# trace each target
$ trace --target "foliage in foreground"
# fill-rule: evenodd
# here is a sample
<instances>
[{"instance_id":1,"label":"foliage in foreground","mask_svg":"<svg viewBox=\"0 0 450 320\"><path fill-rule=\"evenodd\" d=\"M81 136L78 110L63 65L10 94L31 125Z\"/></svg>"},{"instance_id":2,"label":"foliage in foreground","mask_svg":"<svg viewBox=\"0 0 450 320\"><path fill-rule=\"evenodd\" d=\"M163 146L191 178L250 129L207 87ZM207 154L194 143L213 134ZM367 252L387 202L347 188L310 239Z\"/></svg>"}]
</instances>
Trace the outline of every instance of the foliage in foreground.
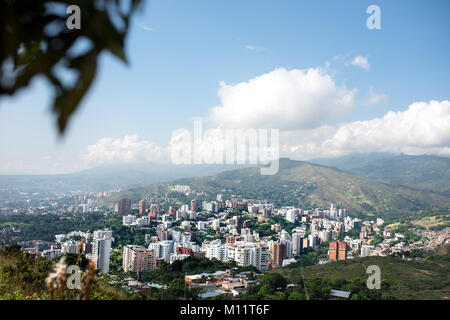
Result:
<instances>
[{"instance_id":1,"label":"foliage in foreground","mask_svg":"<svg viewBox=\"0 0 450 320\"><path fill-rule=\"evenodd\" d=\"M127 62L124 48L131 18L142 0L132 0L127 13L123 9L128 1L105 0L107 1L80 0L76 2L81 11L81 24L80 29L70 30L65 26L68 15L65 10L74 3L64 0L22 0L20 1L0 1L0 66L4 70L13 69L0 76L0 95L15 95L20 89L28 87L32 80L38 76L42 76L47 79L54 89L55 95L52 108L58 119L58 132L63 133L70 117L75 111L95 79L98 65L98 59L102 52L109 52L122 61ZM68 85L61 79L61 74L55 71L57 65L64 73L75 72L76 78L72 84ZM80 54L75 53L74 46L82 42L92 44L91 48Z\"/></svg>"},{"instance_id":2,"label":"foliage in foreground","mask_svg":"<svg viewBox=\"0 0 450 320\"><path fill-rule=\"evenodd\" d=\"M33 257L27 253L23 252L18 245L11 245L0 250L0 300L42 300L51 299L53 294L53 299L81 299L85 294L79 290L69 290L65 285L63 291L57 290L51 294L46 285L46 280L52 273L58 261L49 261L41 257ZM93 273L92 278L85 296L86 299L95 300L121 300L138 298L111 286L100 279ZM71 261L72 257L68 256L67 261Z\"/></svg>"}]
</instances>

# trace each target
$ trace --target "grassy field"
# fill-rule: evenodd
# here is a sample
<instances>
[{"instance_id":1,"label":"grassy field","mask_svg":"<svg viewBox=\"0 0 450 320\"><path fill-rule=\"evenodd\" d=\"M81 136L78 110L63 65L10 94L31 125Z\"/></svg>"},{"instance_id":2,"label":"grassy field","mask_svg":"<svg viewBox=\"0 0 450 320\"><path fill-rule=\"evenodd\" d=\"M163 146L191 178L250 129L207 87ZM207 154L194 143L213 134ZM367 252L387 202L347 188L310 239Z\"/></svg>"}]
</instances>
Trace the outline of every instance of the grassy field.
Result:
<instances>
[{"instance_id":1,"label":"grassy field","mask_svg":"<svg viewBox=\"0 0 450 320\"><path fill-rule=\"evenodd\" d=\"M19 228L24 226L28 226L30 225L29 223L17 222L2 222L4 223L0 223L0 227L11 227L9 228L15 227L19 227Z\"/></svg>"}]
</instances>

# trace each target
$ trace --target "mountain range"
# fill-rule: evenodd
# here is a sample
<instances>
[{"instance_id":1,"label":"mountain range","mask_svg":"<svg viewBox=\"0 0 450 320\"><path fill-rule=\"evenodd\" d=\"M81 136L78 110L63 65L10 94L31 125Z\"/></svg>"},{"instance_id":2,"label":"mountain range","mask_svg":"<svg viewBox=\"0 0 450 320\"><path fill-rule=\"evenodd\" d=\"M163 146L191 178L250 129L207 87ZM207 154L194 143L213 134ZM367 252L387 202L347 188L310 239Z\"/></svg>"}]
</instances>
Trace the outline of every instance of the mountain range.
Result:
<instances>
[{"instance_id":1,"label":"mountain range","mask_svg":"<svg viewBox=\"0 0 450 320\"><path fill-rule=\"evenodd\" d=\"M413 156L401 154L397 155L382 153L373 153L371 154L354 154L336 158L320 159L310 160L314 163L338 168L360 174L368 178L392 184L401 185L419 190L430 191L450 196L450 158L431 155L425 155Z\"/></svg>"},{"instance_id":2,"label":"mountain range","mask_svg":"<svg viewBox=\"0 0 450 320\"><path fill-rule=\"evenodd\" d=\"M241 168L246 166L244 165L181 165L154 163L140 163L138 164L121 164L92 168L74 173L45 175L0 175L0 190L12 189L24 192L34 193L53 192L68 192L78 190L85 192L96 192L120 188L122 189L136 187L165 182L180 178L209 175L235 168Z\"/></svg>"},{"instance_id":3,"label":"mountain range","mask_svg":"<svg viewBox=\"0 0 450 320\"><path fill-rule=\"evenodd\" d=\"M274 202L277 206L290 205L299 206L303 208L329 207L331 202L341 207L346 208L354 214L366 215L383 215L409 213L425 209L450 207L450 197L444 194L428 191L419 190L404 186L391 184L367 178L359 174L332 167L301 161L297 161L281 158L279 172L275 175L260 176L260 166L225 171L209 176L187 178L176 180L172 184L186 184L198 191L205 191L213 197L219 192L227 196L237 194L247 198L264 199ZM146 188L137 188L117 194L114 197L129 196L134 201L147 195L155 190L154 186Z\"/></svg>"}]
</instances>

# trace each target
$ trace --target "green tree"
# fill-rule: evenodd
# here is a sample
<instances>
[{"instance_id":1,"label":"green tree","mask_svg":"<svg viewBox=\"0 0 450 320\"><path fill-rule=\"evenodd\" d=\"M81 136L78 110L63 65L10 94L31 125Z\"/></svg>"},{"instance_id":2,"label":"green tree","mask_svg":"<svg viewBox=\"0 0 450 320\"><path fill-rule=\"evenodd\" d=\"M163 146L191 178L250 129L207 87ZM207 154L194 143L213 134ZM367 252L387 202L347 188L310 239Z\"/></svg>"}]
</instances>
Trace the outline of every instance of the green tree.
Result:
<instances>
[{"instance_id":1,"label":"green tree","mask_svg":"<svg viewBox=\"0 0 450 320\"><path fill-rule=\"evenodd\" d=\"M275 291L278 290L283 291L286 289L287 283L287 278L278 273L269 273L265 275L264 275L260 283L263 286L267 285Z\"/></svg>"},{"instance_id":2,"label":"green tree","mask_svg":"<svg viewBox=\"0 0 450 320\"><path fill-rule=\"evenodd\" d=\"M289 295L288 300L305 300L305 295L300 293L296 291L293 292Z\"/></svg>"}]
</instances>

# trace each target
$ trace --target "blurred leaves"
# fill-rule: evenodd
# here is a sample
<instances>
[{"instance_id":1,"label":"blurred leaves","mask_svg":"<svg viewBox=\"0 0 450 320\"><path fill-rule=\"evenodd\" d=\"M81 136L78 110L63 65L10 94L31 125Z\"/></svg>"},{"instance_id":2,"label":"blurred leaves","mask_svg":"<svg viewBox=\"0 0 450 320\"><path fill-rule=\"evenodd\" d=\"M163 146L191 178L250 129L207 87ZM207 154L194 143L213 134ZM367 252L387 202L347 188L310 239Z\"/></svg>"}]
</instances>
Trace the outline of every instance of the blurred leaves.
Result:
<instances>
[{"instance_id":1,"label":"blurred leaves","mask_svg":"<svg viewBox=\"0 0 450 320\"><path fill-rule=\"evenodd\" d=\"M36 76L44 76L50 83L54 90L52 109L56 116L59 133L63 133L70 118L78 107L94 81L97 72L98 60L101 53L105 51L109 52L122 61L127 63L124 47L129 28L130 19L139 7L142 0L74 0L70 1L54 0L0 0L0 97L6 95L13 95L19 90L27 87ZM81 10L81 29L69 30L66 25L66 20L71 14L66 12L68 6L76 4ZM75 75L71 81L67 81L68 75Z\"/></svg>"}]
</instances>

